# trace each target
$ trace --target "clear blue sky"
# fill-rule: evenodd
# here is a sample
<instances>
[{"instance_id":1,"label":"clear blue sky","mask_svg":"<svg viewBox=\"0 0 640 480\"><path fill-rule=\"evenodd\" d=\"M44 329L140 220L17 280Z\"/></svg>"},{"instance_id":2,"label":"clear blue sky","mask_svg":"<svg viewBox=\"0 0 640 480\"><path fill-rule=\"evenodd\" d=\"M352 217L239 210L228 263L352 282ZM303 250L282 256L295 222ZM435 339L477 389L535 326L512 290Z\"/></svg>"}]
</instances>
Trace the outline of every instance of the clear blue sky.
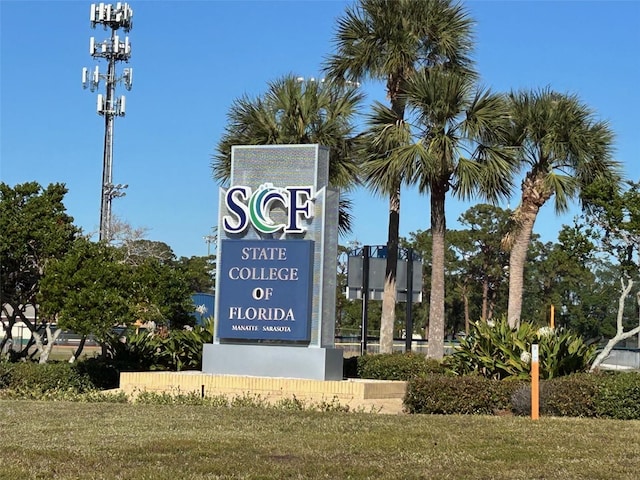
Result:
<instances>
[{"instance_id":1,"label":"clear blue sky","mask_svg":"<svg viewBox=\"0 0 640 480\"><path fill-rule=\"evenodd\" d=\"M113 213L136 227L147 227L149 239L168 243L178 256L205 255L208 248L203 238L217 222L217 186L211 178L210 157L223 130L230 102L244 94L256 95L265 91L267 83L287 73L308 77L319 76L323 59L331 52L335 23L349 1L131 1L135 26L129 34L132 45L133 91L118 90L127 96L127 117L115 119L114 183L129 183L126 197L113 200ZM81 68L97 64L89 55L89 38L106 39L107 31L89 28L89 2L0 0L0 179L11 185L29 181L66 183L69 191L65 201L69 213L86 233L98 230L104 121L95 111L96 94L81 89ZM477 1L464 2L477 22L476 62L484 84L497 91L548 86L556 90L575 93L611 124L616 133L616 157L625 164L627 177L640 181L640 1ZM340 243L355 239L370 245L386 243L387 202L361 190L354 194L355 232ZM408 189L402 197L401 235L429 228L428 198ZM558 218L549 205L541 211L535 229L545 241L554 241L562 223L570 223L577 210ZM448 225L454 229L457 217L471 205L447 200ZM384 99L383 85L366 83L367 102ZM518 205L518 190L510 204Z\"/></svg>"}]
</instances>

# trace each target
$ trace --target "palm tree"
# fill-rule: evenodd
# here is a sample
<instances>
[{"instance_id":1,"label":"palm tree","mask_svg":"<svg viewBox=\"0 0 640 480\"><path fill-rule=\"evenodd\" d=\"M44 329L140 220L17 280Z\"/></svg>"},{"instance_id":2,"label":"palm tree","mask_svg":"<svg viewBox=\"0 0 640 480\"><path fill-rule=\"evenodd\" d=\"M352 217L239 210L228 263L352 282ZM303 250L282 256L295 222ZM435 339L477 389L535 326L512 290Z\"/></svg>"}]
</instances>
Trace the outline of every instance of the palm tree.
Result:
<instances>
[{"instance_id":1,"label":"palm tree","mask_svg":"<svg viewBox=\"0 0 640 480\"><path fill-rule=\"evenodd\" d=\"M400 205L400 189L408 175L393 157L393 152L407 141L408 129L404 121L406 101L403 95L408 81L418 68L445 65L449 68L471 71L472 22L464 9L457 3L450 0L361 0L358 4L347 9L345 16L339 19L335 42L336 53L327 60L326 71L329 77L338 80L362 81L367 78L385 81L390 110L377 103L370 119L370 130L364 139L364 158L371 160L383 159L389 162L386 168L367 170L367 180L376 192L389 196L389 210L386 273L380 335L380 351L389 353L392 349L395 314Z\"/></svg>"},{"instance_id":2,"label":"palm tree","mask_svg":"<svg viewBox=\"0 0 640 480\"><path fill-rule=\"evenodd\" d=\"M356 88L326 81L303 80L287 75L269 84L268 91L262 96L254 98L244 96L234 101L228 113L228 123L211 162L214 179L222 183L228 182L231 175L231 146L236 145L301 144L320 144L330 148L329 184L346 191L357 182L359 168L354 156L355 134L353 120L364 97ZM341 197L340 203L339 222L340 231L344 233L350 231L349 199Z\"/></svg>"},{"instance_id":3,"label":"palm tree","mask_svg":"<svg viewBox=\"0 0 640 480\"><path fill-rule=\"evenodd\" d=\"M511 232L504 239L504 246L510 249L508 319L511 328L519 326L523 299L523 275L527 252L534 224L540 208L554 196L555 210L558 214L567 210L569 199L576 198L582 189L598 178L603 178L618 182L620 171L620 164L612 158L613 133L606 122L594 120L594 112L574 95L557 93L547 89L536 91L526 91L512 92L509 96L513 133L513 142L518 148L517 160L522 168L527 170L521 185L522 194L519 206L513 211Z\"/></svg>"},{"instance_id":4,"label":"palm tree","mask_svg":"<svg viewBox=\"0 0 640 480\"><path fill-rule=\"evenodd\" d=\"M463 199L468 199L479 193L486 201L495 201L508 195L512 187L513 163L510 156L503 146L507 132L508 118L504 97L476 87L475 76L442 68L433 68L420 71L408 82L407 91L408 104L417 115L417 125L421 130L418 141L409 146L399 148L394 157L404 165L412 163L409 180L418 184L421 191L430 193L432 248L432 266L429 317L429 357L440 359L444 354L445 307L445 235L446 229L445 202L448 191Z\"/></svg>"}]
</instances>

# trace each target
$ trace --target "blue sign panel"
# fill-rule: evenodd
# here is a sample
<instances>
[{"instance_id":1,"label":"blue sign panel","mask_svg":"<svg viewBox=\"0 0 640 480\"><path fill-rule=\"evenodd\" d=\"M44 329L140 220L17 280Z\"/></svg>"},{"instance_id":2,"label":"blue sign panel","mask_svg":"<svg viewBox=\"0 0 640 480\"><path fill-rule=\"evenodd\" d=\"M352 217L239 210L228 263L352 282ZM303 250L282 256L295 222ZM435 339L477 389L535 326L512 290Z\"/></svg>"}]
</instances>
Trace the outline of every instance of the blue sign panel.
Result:
<instances>
[{"instance_id":1,"label":"blue sign panel","mask_svg":"<svg viewBox=\"0 0 640 480\"><path fill-rule=\"evenodd\" d=\"M220 258L220 271L216 274L219 283L218 334L219 339L263 340L276 341L308 341L310 337L312 269L314 242L306 240L222 240L222 254Z\"/></svg>"}]
</instances>

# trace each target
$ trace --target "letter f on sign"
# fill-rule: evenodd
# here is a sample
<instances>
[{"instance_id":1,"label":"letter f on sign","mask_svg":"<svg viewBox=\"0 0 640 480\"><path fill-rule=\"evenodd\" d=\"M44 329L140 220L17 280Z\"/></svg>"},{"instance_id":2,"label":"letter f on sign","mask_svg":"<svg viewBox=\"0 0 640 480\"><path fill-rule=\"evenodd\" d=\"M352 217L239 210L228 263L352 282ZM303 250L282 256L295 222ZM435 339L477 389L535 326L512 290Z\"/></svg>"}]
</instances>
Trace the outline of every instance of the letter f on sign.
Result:
<instances>
[{"instance_id":1,"label":"letter f on sign","mask_svg":"<svg viewBox=\"0 0 640 480\"><path fill-rule=\"evenodd\" d=\"M303 219L309 219L313 217L313 213L311 209L313 201L312 192L312 187L287 187L290 196L289 215L289 223L287 227L287 233L303 233L306 229L298 224L299 215Z\"/></svg>"}]
</instances>

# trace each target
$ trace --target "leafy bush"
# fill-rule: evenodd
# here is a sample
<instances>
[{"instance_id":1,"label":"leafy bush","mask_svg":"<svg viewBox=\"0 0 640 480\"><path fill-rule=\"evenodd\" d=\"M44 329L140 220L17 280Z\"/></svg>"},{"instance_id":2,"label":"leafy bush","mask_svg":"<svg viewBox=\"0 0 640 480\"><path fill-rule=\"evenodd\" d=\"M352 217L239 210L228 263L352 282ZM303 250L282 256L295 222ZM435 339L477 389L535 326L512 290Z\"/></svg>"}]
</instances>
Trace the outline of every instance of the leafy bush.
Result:
<instances>
[{"instance_id":1,"label":"leafy bush","mask_svg":"<svg viewBox=\"0 0 640 480\"><path fill-rule=\"evenodd\" d=\"M499 379L510 377L525 379L529 377L529 365L524 354L530 352L530 346L535 335L535 329L531 324L523 323L519 329L515 330L510 328L505 318L496 322L477 322L473 324L469 335L462 339L459 346L454 353L446 359L446 365L455 373L461 375L476 373L488 378Z\"/></svg>"},{"instance_id":2,"label":"leafy bush","mask_svg":"<svg viewBox=\"0 0 640 480\"><path fill-rule=\"evenodd\" d=\"M623 372L609 373L598 374L576 374L545 381L540 383L540 413L544 415L580 417L597 417L621 419L640 419L640 373ZM512 395L512 409L515 414L524 415L529 415L531 403L530 394L530 386L526 385Z\"/></svg>"},{"instance_id":3,"label":"leafy bush","mask_svg":"<svg viewBox=\"0 0 640 480\"><path fill-rule=\"evenodd\" d=\"M4 360L0 360L0 389L6 388L9 384L11 375L11 371L14 364Z\"/></svg>"},{"instance_id":4,"label":"leafy bush","mask_svg":"<svg viewBox=\"0 0 640 480\"><path fill-rule=\"evenodd\" d=\"M5 399L35 400L44 401L58 401L88 403L128 403L130 398L123 392L118 392L114 393L95 390L91 390L79 393L71 389L64 390L62 389L56 389L44 391L36 390L19 390L5 389L0 391L0 398Z\"/></svg>"},{"instance_id":5,"label":"leafy bush","mask_svg":"<svg viewBox=\"0 0 640 480\"><path fill-rule=\"evenodd\" d=\"M159 340L156 357L158 363L164 367L170 370L180 371L185 370L200 370L202 367L202 356L204 343L210 343L213 339L212 331L205 326L197 326L193 329L177 330L170 331L168 336Z\"/></svg>"},{"instance_id":6,"label":"leafy bush","mask_svg":"<svg viewBox=\"0 0 640 480\"><path fill-rule=\"evenodd\" d=\"M557 378L544 382L546 394L544 404L541 400L541 412L546 415L557 416L586 417L592 417L596 415L595 406L595 395L598 388L597 379L594 375L588 374L575 374Z\"/></svg>"},{"instance_id":7,"label":"leafy bush","mask_svg":"<svg viewBox=\"0 0 640 480\"><path fill-rule=\"evenodd\" d=\"M98 390L116 388L119 382L119 373L113 366L99 358L91 358L71 364L67 362L51 362L44 364L29 362L8 363L6 362L0 363L0 389L4 389L3 394L15 398L52 399L60 400L65 399L83 401L95 401L99 394ZM92 394L94 399L90 400L74 397L87 395ZM110 397L107 401L113 401Z\"/></svg>"},{"instance_id":8,"label":"leafy bush","mask_svg":"<svg viewBox=\"0 0 640 480\"><path fill-rule=\"evenodd\" d=\"M213 318L209 317L203 320L203 325L170 330L165 334L143 330L136 332L132 330L125 331L124 334L113 335L108 340L108 348L113 364L118 370L127 371L167 370L178 371L189 369L199 370L202 366L202 353L204 343L211 343L213 339Z\"/></svg>"},{"instance_id":9,"label":"leafy bush","mask_svg":"<svg viewBox=\"0 0 640 480\"><path fill-rule=\"evenodd\" d=\"M108 354L111 359L113 365L121 371L147 371L155 368L157 362L156 357L159 339L155 333L144 330L137 331L130 329L120 334L112 333L106 340Z\"/></svg>"},{"instance_id":10,"label":"leafy bush","mask_svg":"<svg viewBox=\"0 0 640 480\"><path fill-rule=\"evenodd\" d=\"M119 387L119 370L107 359L99 357L87 358L76 362L75 367L77 371L81 374L87 375L93 385L100 390L113 389Z\"/></svg>"},{"instance_id":11,"label":"leafy bush","mask_svg":"<svg viewBox=\"0 0 640 480\"><path fill-rule=\"evenodd\" d=\"M42 364L27 362L13 363L10 368L5 370L3 382L5 389L10 390L21 396L32 398L40 398L44 395L53 392L70 392L74 394L79 394L96 389L88 375L79 371L75 366L65 362L53 362Z\"/></svg>"},{"instance_id":12,"label":"leafy bush","mask_svg":"<svg viewBox=\"0 0 640 480\"><path fill-rule=\"evenodd\" d=\"M593 375L585 374L574 374L540 382L539 391L539 410L541 415L581 417L592 417L596 415L594 399L597 388L597 382ZM525 384L515 391L511 398L512 412L517 415L527 416L531 415L531 384Z\"/></svg>"},{"instance_id":13,"label":"leafy bush","mask_svg":"<svg viewBox=\"0 0 640 480\"><path fill-rule=\"evenodd\" d=\"M95 391L89 391L79 395L76 401L87 403L129 403L129 398L126 393L121 391L116 393L98 391L94 390Z\"/></svg>"},{"instance_id":14,"label":"leafy bush","mask_svg":"<svg viewBox=\"0 0 640 480\"><path fill-rule=\"evenodd\" d=\"M435 374L428 377L416 378L409 380L404 400L405 411L411 413L446 414L491 414L510 409L512 395L523 383L516 381L501 381L474 375L456 377Z\"/></svg>"},{"instance_id":15,"label":"leafy bush","mask_svg":"<svg viewBox=\"0 0 640 480\"><path fill-rule=\"evenodd\" d=\"M180 405L237 408L254 408L290 411L350 412L350 406L341 404L338 398L334 397L330 400L323 400L319 402L306 402L295 397L283 398L273 403L258 394L254 394L246 392L240 395L228 396L223 395L211 396L203 396L197 392L182 393L178 390L174 392L141 392L133 398L133 402L138 404L155 405Z\"/></svg>"},{"instance_id":16,"label":"leafy bush","mask_svg":"<svg viewBox=\"0 0 640 480\"><path fill-rule=\"evenodd\" d=\"M618 372L598 375L598 387L594 399L597 416L618 419L640 419L640 372Z\"/></svg>"},{"instance_id":17,"label":"leafy bush","mask_svg":"<svg viewBox=\"0 0 640 480\"><path fill-rule=\"evenodd\" d=\"M438 361L433 359L428 359L423 355L410 352L405 353L399 353L367 355L359 356L357 362L358 374L360 378L387 380L408 380L414 377L424 376L436 373L444 373L444 369Z\"/></svg>"},{"instance_id":18,"label":"leafy bush","mask_svg":"<svg viewBox=\"0 0 640 480\"><path fill-rule=\"evenodd\" d=\"M549 329L539 329L537 333L538 335L540 368L541 376L544 378L550 379L580 372L586 372L596 356L597 344L588 344L579 336L566 329L560 328L555 330Z\"/></svg>"},{"instance_id":19,"label":"leafy bush","mask_svg":"<svg viewBox=\"0 0 640 480\"><path fill-rule=\"evenodd\" d=\"M446 365L450 370L459 375L477 373L488 378L500 379L509 378L526 379L530 378L531 345L535 343L539 344L540 378L548 379L586 370L595 357L596 346L586 344L581 337L563 329L554 330L547 327L538 329L530 323L523 322L519 329L512 329L505 318L494 322L478 322L473 324L471 333L463 339L454 354L446 358Z\"/></svg>"},{"instance_id":20,"label":"leafy bush","mask_svg":"<svg viewBox=\"0 0 640 480\"><path fill-rule=\"evenodd\" d=\"M149 392L145 391L138 394L135 398L135 403L157 405L208 405L217 400L217 397L202 397L198 392L180 393L179 391L174 394L166 392Z\"/></svg>"}]
</instances>

